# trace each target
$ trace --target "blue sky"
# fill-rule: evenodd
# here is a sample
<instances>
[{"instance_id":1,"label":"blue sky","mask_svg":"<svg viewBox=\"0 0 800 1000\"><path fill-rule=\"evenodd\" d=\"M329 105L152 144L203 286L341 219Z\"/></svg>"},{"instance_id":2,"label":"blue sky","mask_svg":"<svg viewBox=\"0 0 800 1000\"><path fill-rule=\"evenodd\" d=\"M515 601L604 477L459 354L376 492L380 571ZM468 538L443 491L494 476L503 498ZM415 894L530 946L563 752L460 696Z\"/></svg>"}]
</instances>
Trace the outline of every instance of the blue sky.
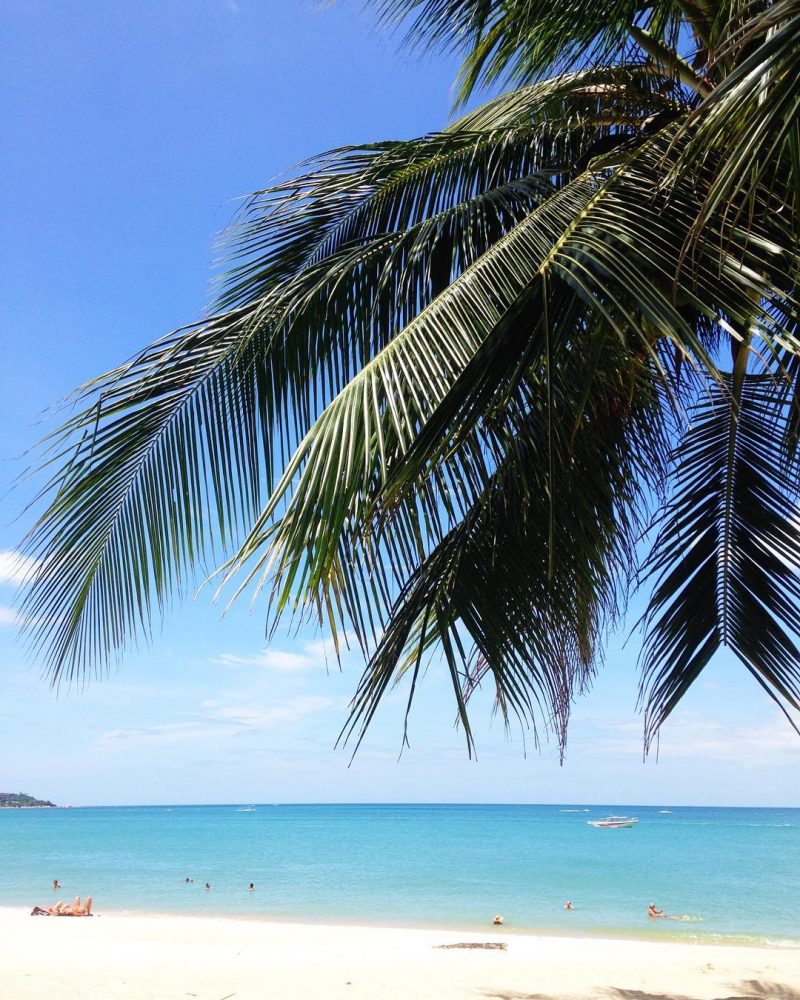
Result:
<instances>
[{"instance_id":1,"label":"blue sky","mask_svg":"<svg viewBox=\"0 0 800 1000\"><path fill-rule=\"evenodd\" d=\"M443 57L418 60L377 28L358 2L203 0L112 4L33 1L6 5L2 15L3 221L0 242L4 290L0 307L3 349L0 436L0 643L4 696L0 705L0 790L22 790L70 804L261 801L463 801L800 805L800 742L742 668L723 653L706 673L662 732L660 759L641 762L641 718L636 712L638 638L621 631L591 694L576 705L566 763L560 768L556 748L506 736L487 699L473 707L479 760L468 761L444 675L433 665L423 681L411 722L411 747L399 758L405 692L392 693L352 766L348 752L333 749L359 675L358 657L346 654L340 670L324 653L324 636L279 634L267 649L260 608L245 599L224 618L207 591L177 604L150 646L131 651L113 676L55 696L15 640L11 611L16 571L9 556L29 521L21 512L32 487L10 485L25 468L24 452L54 421L47 411L77 384L115 365L166 330L197 317L208 299L215 234L230 220L239 199L305 157L340 144L416 135L439 127L446 121L456 63Z\"/></svg>"}]
</instances>

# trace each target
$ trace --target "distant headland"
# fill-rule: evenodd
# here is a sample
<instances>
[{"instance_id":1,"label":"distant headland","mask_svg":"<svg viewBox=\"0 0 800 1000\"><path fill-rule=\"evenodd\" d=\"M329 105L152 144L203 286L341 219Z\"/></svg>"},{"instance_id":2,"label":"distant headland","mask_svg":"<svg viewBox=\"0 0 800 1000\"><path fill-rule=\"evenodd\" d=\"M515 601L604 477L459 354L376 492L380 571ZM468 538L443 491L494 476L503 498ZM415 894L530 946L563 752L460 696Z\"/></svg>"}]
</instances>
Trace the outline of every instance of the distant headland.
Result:
<instances>
[{"instance_id":1,"label":"distant headland","mask_svg":"<svg viewBox=\"0 0 800 1000\"><path fill-rule=\"evenodd\" d=\"M36 799L35 797L22 793L0 793L0 808L56 808L55 804L49 801Z\"/></svg>"}]
</instances>

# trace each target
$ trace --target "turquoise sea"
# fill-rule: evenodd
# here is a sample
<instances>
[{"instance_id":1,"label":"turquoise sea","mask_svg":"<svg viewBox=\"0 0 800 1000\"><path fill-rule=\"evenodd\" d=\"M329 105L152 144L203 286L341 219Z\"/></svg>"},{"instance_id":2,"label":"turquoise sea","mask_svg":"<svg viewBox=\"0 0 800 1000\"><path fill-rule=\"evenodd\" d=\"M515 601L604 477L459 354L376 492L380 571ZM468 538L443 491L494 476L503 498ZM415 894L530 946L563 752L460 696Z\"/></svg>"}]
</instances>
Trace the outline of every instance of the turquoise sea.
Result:
<instances>
[{"instance_id":1,"label":"turquoise sea","mask_svg":"<svg viewBox=\"0 0 800 1000\"><path fill-rule=\"evenodd\" d=\"M564 805L247 805L237 806L169 806L0 811L0 905L30 906L92 893L98 912L110 909L415 926L486 927L495 913L504 914L507 929L606 935L654 936L800 944L797 906L800 866L800 809L758 809ZM639 816L636 828L615 830L593 829L586 821L612 812ZM647 920L646 911L650 900L670 913L703 917L689 922ZM57 877L64 889L54 894L50 883ZM574 911L563 911L566 899L573 900Z\"/></svg>"}]
</instances>

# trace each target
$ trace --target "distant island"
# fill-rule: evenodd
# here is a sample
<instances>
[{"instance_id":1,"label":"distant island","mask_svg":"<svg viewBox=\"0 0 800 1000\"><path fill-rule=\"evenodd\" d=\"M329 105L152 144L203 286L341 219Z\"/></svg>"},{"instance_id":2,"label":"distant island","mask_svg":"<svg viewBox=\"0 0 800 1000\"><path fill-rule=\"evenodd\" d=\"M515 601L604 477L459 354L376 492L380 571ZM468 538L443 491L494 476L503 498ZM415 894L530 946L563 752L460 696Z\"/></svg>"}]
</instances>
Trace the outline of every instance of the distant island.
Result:
<instances>
[{"instance_id":1,"label":"distant island","mask_svg":"<svg viewBox=\"0 0 800 1000\"><path fill-rule=\"evenodd\" d=\"M55 804L49 801L36 799L32 796L22 793L0 793L0 808L55 808Z\"/></svg>"}]
</instances>

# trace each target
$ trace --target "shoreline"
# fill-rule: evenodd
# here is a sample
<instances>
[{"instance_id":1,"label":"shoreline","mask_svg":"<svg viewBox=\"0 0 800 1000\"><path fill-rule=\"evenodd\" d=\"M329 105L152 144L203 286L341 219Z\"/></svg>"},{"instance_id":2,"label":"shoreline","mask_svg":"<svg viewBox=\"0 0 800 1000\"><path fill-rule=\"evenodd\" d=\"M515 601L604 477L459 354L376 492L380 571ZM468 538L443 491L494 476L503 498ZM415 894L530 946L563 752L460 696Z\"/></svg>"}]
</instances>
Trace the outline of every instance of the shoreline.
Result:
<instances>
[{"instance_id":1,"label":"shoreline","mask_svg":"<svg viewBox=\"0 0 800 1000\"><path fill-rule=\"evenodd\" d=\"M231 922L295 928L314 927L344 929L360 929L393 932L421 932L432 934L486 935L487 940L504 935L515 940L528 938L619 943L666 945L672 944L786 951L800 950L800 938L772 937L765 934L716 934L693 930L681 930L671 925L644 926L640 931L607 927L566 929L558 928L517 926L508 920L498 927L489 922L484 926L455 922L435 923L339 918L331 916L292 915L259 913L121 908L97 908L96 916L154 920L166 919ZM26 906L0 903L0 912L28 913Z\"/></svg>"},{"instance_id":2,"label":"shoreline","mask_svg":"<svg viewBox=\"0 0 800 1000\"><path fill-rule=\"evenodd\" d=\"M651 920L643 917L641 928L605 926L585 927L531 926L515 924L509 917L501 926L494 926L489 918L482 924L453 921L427 922L423 920L385 919L370 919L368 915L358 917L323 915L201 909L165 909L149 907L103 907L101 900L94 903L98 915L153 919L170 918L206 921L222 920L283 926L304 927L364 928L391 931L422 931L430 933L503 934L516 938L532 937L560 940L566 939L636 943L704 945L722 947L788 950L800 949L800 935L793 937L762 932L724 932L703 930L704 920L700 918L687 923L676 920ZM0 912L29 913L32 905L51 905L56 896L51 900L34 899L18 903L0 902Z\"/></svg>"},{"instance_id":3,"label":"shoreline","mask_svg":"<svg viewBox=\"0 0 800 1000\"><path fill-rule=\"evenodd\" d=\"M696 1000L753 995L757 983L763 997L794 996L800 985L800 948L544 935L504 928L477 930L378 927L203 915L134 914L100 909L96 918L31 918L28 910L4 906L0 908L0 931L5 941L4 994L17 1000L37 1000L55 990L83 1000L99 997L164 1000L192 995L201 1000L276 998L339 998L417 1000L534 996L546 1000L602 997L617 1000L635 991L667 1000Z\"/></svg>"}]
</instances>

